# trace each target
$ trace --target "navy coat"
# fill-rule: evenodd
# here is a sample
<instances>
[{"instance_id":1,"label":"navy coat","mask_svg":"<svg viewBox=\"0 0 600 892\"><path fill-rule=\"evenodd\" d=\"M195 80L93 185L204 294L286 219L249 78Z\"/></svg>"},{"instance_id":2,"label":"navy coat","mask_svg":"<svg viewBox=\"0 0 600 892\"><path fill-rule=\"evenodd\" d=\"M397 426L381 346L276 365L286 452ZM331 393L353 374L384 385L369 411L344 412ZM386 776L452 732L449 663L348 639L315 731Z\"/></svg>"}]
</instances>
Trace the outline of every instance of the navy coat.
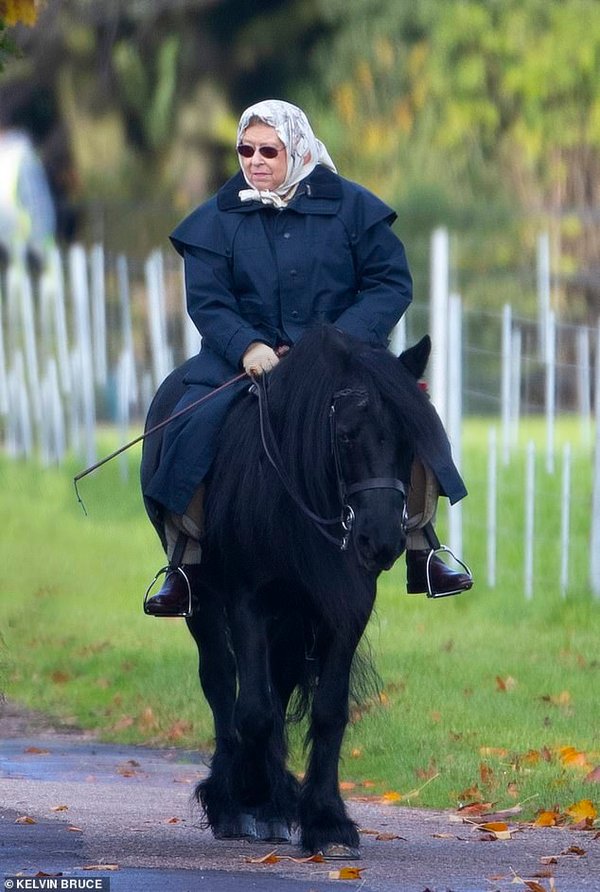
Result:
<instances>
[{"instance_id":1,"label":"navy coat","mask_svg":"<svg viewBox=\"0 0 600 892\"><path fill-rule=\"evenodd\" d=\"M244 352L253 341L261 341L273 347L292 345L314 322L327 322L373 345L387 345L390 332L412 299L412 282L402 244L390 228L397 215L387 205L363 188L319 165L299 186L296 195L285 209L279 210L256 201L241 203L237 193L247 185L241 173L229 180L214 197L194 211L175 230L170 238L184 260L188 312L203 337L200 353L186 364L184 380L187 389L175 408L181 409L239 373ZM167 426L155 470L144 482L145 497L181 515L212 464L218 431L233 399L249 384L246 379Z\"/></svg>"}]
</instances>

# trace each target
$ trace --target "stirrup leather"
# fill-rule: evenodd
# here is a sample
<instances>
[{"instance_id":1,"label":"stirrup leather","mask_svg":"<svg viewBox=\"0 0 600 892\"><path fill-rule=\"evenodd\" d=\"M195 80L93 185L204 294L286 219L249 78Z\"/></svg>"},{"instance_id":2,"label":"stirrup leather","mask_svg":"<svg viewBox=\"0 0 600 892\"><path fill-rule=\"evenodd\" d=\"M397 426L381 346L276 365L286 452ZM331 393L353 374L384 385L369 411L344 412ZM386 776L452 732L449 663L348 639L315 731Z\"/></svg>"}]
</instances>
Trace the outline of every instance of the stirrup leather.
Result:
<instances>
[{"instance_id":1,"label":"stirrup leather","mask_svg":"<svg viewBox=\"0 0 600 892\"><path fill-rule=\"evenodd\" d=\"M170 614L170 616L177 617L190 617L192 614L192 591L190 581L182 566L164 565L156 574L145 592L143 605L144 613L148 615L153 615L147 609L147 602L151 592L158 580L163 576L167 577L173 573L177 573L181 575L186 583L188 594L188 606L186 611L179 613Z\"/></svg>"},{"instance_id":2,"label":"stirrup leather","mask_svg":"<svg viewBox=\"0 0 600 892\"><path fill-rule=\"evenodd\" d=\"M428 598L436 599L456 595L465 591L467 589L461 588L453 590L441 592L436 592L433 588L430 569L432 558L436 555L443 553L449 554L454 561L459 565L472 580L472 574L470 569L467 564L455 555L447 546L443 545L438 542L436 547L431 549L427 557L426 570L427 590L426 594Z\"/></svg>"}]
</instances>

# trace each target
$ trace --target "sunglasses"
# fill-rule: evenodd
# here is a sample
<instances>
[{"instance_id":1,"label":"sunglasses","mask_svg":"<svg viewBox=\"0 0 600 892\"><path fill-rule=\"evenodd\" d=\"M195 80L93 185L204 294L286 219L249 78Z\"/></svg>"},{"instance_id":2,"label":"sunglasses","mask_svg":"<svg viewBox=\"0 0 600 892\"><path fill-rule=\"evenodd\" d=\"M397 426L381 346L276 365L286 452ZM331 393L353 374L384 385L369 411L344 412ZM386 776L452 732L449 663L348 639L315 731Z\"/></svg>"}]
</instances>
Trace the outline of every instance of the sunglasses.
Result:
<instances>
[{"instance_id":1,"label":"sunglasses","mask_svg":"<svg viewBox=\"0 0 600 892\"><path fill-rule=\"evenodd\" d=\"M241 144L237 146L237 151L239 155L245 158L252 158L257 150L262 157L272 160L276 158L279 153L285 149L285 147L279 148L267 145L255 148L247 144Z\"/></svg>"}]
</instances>

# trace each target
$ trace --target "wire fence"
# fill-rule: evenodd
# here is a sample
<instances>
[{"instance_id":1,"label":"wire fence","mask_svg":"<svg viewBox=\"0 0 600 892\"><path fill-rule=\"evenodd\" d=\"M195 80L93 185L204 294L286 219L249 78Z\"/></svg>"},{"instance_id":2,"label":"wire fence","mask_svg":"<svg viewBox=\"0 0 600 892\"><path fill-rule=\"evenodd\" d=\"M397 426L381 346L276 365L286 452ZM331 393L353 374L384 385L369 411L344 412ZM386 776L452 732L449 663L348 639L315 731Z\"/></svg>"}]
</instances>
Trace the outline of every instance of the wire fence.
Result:
<instances>
[{"instance_id":1,"label":"wire fence","mask_svg":"<svg viewBox=\"0 0 600 892\"><path fill-rule=\"evenodd\" d=\"M430 330L434 345L429 372L432 398L448 430L456 458L471 488L486 493L485 508L473 513L482 500L467 500L449 511L447 529L450 547L459 554L464 546L477 552L489 586L505 585L499 567L520 566L510 577L528 599L547 577L565 596L583 577L572 572L573 565L586 565L585 586L600 600L600 448L596 420L600 413L600 328L562 323L554 316L542 286L538 318L524 318L507 303L501 312L464 308L460 296L449 292L447 234L436 230L431 241L431 299L415 303L393 333L391 348L396 352ZM137 265L122 255L106 256L101 244L88 249L76 244L63 254L54 249L40 274L32 276L23 265L8 266L0 280L0 439L7 455L59 466L70 453L90 465L97 461L97 425L113 424L125 442L133 426L140 427L155 390L170 370L199 349L201 339L186 313L182 270L178 256L155 251Z\"/></svg>"}]
</instances>

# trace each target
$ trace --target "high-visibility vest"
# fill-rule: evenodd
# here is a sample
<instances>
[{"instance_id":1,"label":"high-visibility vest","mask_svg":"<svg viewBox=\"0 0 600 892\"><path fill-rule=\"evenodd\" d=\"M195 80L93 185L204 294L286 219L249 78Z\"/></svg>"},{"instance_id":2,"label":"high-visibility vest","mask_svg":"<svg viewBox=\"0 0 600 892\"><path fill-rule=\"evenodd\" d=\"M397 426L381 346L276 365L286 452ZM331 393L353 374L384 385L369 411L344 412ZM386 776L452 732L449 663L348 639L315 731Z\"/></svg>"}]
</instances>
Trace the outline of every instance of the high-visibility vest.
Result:
<instances>
[{"instance_id":1,"label":"high-visibility vest","mask_svg":"<svg viewBox=\"0 0 600 892\"><path fill-rule=\"evenodd\" d=\"M29 140L23 133L0 134L0 243L11 253L24 251L28 245L40 250L54 237L55 217L53 202L43 168Z\"/></svg>"},{"instance_id":2,"label":"high-visibility vest","mask_svg":"<svg viewBox=\"0 0 600 892\"><path fill-rule=\"evenodd\" d=\"M20 170L23 158L23 145L18 140L0 137L0 240L7 249L12 249L16 242L27 242L31 229L31 220L25 208L19 205L18 187Z\"/></svg>"}]
</instances>

